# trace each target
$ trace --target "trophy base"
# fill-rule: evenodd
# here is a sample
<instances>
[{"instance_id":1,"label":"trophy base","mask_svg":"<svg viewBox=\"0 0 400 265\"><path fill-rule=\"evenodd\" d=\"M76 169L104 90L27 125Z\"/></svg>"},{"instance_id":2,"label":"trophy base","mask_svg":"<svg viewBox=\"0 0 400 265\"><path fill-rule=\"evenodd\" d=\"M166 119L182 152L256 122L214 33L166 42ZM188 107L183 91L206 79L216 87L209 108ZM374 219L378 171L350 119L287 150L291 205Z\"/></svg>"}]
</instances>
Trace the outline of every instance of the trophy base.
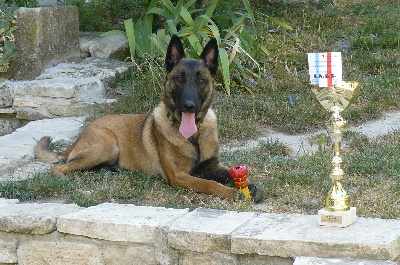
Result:
<instances>
[{"instance_id":1,"label":"trophy base","mask_svg":"<svg viewBox=\"0 0 400 265\"><path fill-rule=\"evenodd\" d=\"M328 211L324 209L319 210L318 213L318 217L319 225L323 226L342 227L346 227L352 224L356 221L356 207L350 207L350 210L346 211L336 212Z\"/></svg>"}]
</instances>

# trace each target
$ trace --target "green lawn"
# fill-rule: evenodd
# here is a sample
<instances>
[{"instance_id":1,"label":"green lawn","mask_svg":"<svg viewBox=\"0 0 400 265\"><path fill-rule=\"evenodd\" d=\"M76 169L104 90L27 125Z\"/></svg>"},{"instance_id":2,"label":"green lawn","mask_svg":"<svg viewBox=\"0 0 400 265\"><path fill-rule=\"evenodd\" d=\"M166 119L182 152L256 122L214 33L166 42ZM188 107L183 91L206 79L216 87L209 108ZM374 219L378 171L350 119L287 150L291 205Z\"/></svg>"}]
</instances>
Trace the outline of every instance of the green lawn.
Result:
<instances>
[{"instance_id":1,"label":"green lawn","mask_svg":"<svg viewBox=\"0 0 400 265\"><path fill-rule=\"evenodd\" d=\"M359 81L361 85L358 101L342 114L352 125L381 117L385 111L399 109L400 95L400 21L398 17L400 6L399 1L387 0L378 2L370 0L346 1L326 1L286 4L281 1L262 1L255 6L259 34L271 55L260 59L264 75L250 87L252 93L240 85L233 86L230 97L224 91L221 80L217 78L218 88L214 106L218 116L221 142L242 141L257 138L266 127L292 134L296 134L322 129L329 115L319 104L310 91L307 58L307 52L342 51L344 79L348 81ZM0 197L17 198L21 200L44 200L59 199L85 206L94 205L106 201L181 208L208 207L241 211L254 210L252 203L244 201L232 202L170 186L158 177L139 174L129 171L72 173L65 179L53 178L46 174L38 174L32 179L19 182L0 183ZM245 164L250 168L250 178L264 191L263 207L257 207L257 211L301 213L315 213L323 207L325 196L330 187L328 173L330 168L331 152L329 147L323 145L316 154L294 157L290 156L287 147L278 142L266 142L255 149L222 153L222 160L226 165ZM342 183L350 195L352 206L356 206L358 215L367 217L400 218L400 162L400 132L396 131L372 141L357 133L346 133L346 139L350 147L343 151L344 169L347 173ZM111 112L148 112L158 101L164 75L161 63L148 60L140 65L132 74L133 86L128 78L114 88L125 92L119 98L119 103ZM283 30L269 20L262 19L260 12L281 20L292 26L293 30ZM98 115L102 115L110 110L99 110Z\"/></svg>"}]
</instances>

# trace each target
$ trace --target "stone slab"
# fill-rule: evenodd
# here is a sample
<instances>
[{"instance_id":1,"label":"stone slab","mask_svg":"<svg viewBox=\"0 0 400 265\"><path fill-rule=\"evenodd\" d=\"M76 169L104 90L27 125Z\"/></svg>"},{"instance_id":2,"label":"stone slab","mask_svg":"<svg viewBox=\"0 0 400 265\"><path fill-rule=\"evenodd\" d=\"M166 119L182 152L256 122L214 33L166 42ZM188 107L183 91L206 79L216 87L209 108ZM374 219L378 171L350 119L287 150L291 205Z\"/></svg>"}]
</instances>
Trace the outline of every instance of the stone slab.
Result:
<instances>
[{"instance_id":1,"label":"stone slab","mask_svg":"<svg viewBox=\"0 0 400 265\"><path fill-rule=\"evenodd\" d=\"M41 75L35 79L39 80L61 78L72 78L79 79L94 78L98 79L105 84L112 84L123 77L129 74L133 66L133 63L123 62L111 59L106 59L91 57L84 59L80 64L70 63L59 63L57 66L46 69Z\"/></svg>"},{"instance_id":2,"label":"stone slab","mask_svg":"<svg viewBox=\"0 0 400 265\"><path fill-rule=\"evenodd\" d=\"M255 213L249 212L236 212L202 208L198 208L175 222L171 225L168 234L168 242L171 247L182 250L201 252L210 252L214 251L227 253L230 252L230 234L236 229L248 221L255 216Z\"/></svg>"},{"instance_id":3,"label":"stone slab","mask_svg":"<svg viewBox=\"0 0 400 265\"><path fill-rule=\"evenodd\" d=\"M33 121L23 127L19 128L11 134L0 137L0 181L9 180L18 180L31 177L36 172L41 172L49 169L51 165L34 161L34 147L39 139L44 136L49 136L55 141L60 141L68 144L72 139L76 137L85 123L85 117L65 117L63 118L47 119L43 120Z\"/></svg>"},{"instance_id":4,"label":"stone slab","mask_svg":"<svg viewBox=\"0 0 400 265\"><path fill-rule=\"evenodd\" d=\"M346 228L319 226L316 215L263 214L260 214L235 231L232 235L231 248L233 253L240 254L254 254L285 257L293 257L305 256L325 258L336 258L345 257L365 259L381 259L393 260L400 255L400 220L388 220L380 219L358 218L357 222Z\"/></svg>"},{"instance_id":5,"label":"stone slab","mask_svg":"<svg viewBox=\"0 0 400 265\"><path fill-rule=\"evenodd\" d=\"M50 233L56 229L56 219L61 215L78 211L82 208L74 204L67 204L45 203L41 204L37 203L22 203L18 204L9 204L0 208L0 231L27 234L45 234Z\"/></svg>"},{"instance_id":6,"label":"stone slab","mask_svg":"<svg viewBox=\"0 0 400 265\"><path fill-rule=\"evenodd\" d=\"M18 261L17 252L17 248L18 242L15 240L8 240L0 239L0 264L16 264Z\"/></svg>"},{"instance_id":7,"label":"stone slab","mask_svg":"<svg viewBox=\"0 0 400 265\"><path fill-rule=\"evenodd\" d=\"M70 242L36 241L25 241L19 245L18 252L18 265L23 265L62 264L74 265L91 264L101 265L105 264L103 260L101 248L94 244L87 244L76 242Z\"/></svg>"},{"instance_id":8,"label":"stone slab","mask_svg":"<svg viewBox=\"0 0 400 265\"><path fill-rule=\"evenodd\" d=\"M97 99L89 102L83 101L73 104L71 104L61 105L54 102L52 103L47 103L46 106L47 110L53 115L60 116L78 116L85 115L89 113L93 113L99 105L101 105L105 108L117 102L117 100L113 99Z\"/></svg>"},{"instance_id":9,"label":"stone slab","mask_svg":"<svg viewBox=\"0 0 400 265\"><path fill-rule=\"evenodd\" d=\"M144 245L125 244L123 245L107 245L103 247L103 255L105 264L135 264L142 265L179 264L178 259L174 252L170 250L166 251L161 251L157 248Z\"/></svg>"},{"instance_id":10,"label":"stone slab","mask_svg":"<svg viewBox=\"0 0 400 265\"><path fill-rule=\"evenodd\" d=\"M293 265L396 265L396 263L392 261L386 260L369 260L353 259L347 258L337 259L339 258L333 259L335 258L328 259L312 257L297 257L294 262Z\"/></svg>"},{"instance_id":11,"label":"stone slab","mask_svg":"<svg viewBox=\"0 0 400 265\"><path fill-rule=\"evenodd\" d=\"M212 265L238 265L240 264L236 256L223 253L215 252L202 253L194 252L189 252L185 253L181 256L178 264L181 265L203 264Z\"/></svg>"},{"instance_id":12,"label":"stone slab","mask_svg":"<svg viewBox=\"0 0 400 265\"><path fill-rule=\"evenodd\" d=\"M126 36L122 34L116 34L102 37L98 37L85 41L82 37L80 45L81 51L93 57L104 58L110 58L119 60L123 61L130 56L129 48L129 44L128 40Z\"/></svg>"},{"instance_id":13,"label":"stone slab","mask_svg":"<svg viewBox=\"0 0 400 265\"><path fill-rule=\"evenodd\" d=\"M22 81L13 82L13 93L18 103L18 98L36 98L40 97L49 98L55 98L74 99L77 101L87 100L88 101L96 99L103 99L105 95L105 91L103 83L97 78L90 77L83 79L79 79L67 77L58 77L58 78L38 80Z\"/></svg>"},{"instance_id":14,"label":"stone slab","mask_svg":"<svg viewBox=\"0 0 400 265\"><path fill-rule=\"evenodd\" d=\"M4 82L0 82L0 108L4 108L11 107L12 105L13 100L12 95L12 82L8 81L2 81Z\"/></svg>"},{"instance_id":15,"label":"stone slab","mask_svg":"<svg viewBox=\"0 0 400 265\"><path fill-rule=\"evenodd\" d=\"M11 134L0 137L0 157L13 157L8 154L9 150L3 152L3 150L14 148L20 149L27 148L30 150L24 154L33 155L33 148L41 137L46 136L50 136L55 141L69 139L76 137L76 136L84 124L85 118L81 117L66 117L62 118L50 119L34 121L29 123L23 127L19 128Z\"/></svg>"},{"instance_id":16,"label":"stone slab","mask_svg":"<svg viewBox=\"0 0 400 265\"><path fill-rule=\"evenodd\" d=\"M153 207L117 204L106 203L100 205L88 208L78 212L61 216L58 220L57 226L57 230L62 233L85 236L91 238L102 239L112 241L154 244L160 241L164 240L165 230L175 220L187 214L188 209L169 209L161 207Z\"/></svg>"},{"instance_id":17,"label":"stone slab","mask_svg":"<svg viewBox=\"0 0 400 265\"><path fill-rule=\"evenodd\" d=\"M17 199L12 199L0 198L0 207L5 206L7 206L11 204L15 204L19 203L19 200Z\"/></svg>"},{"instance_id":18,"label":"stone slab","mask_svg":"<svg viewBox=\"0 0 400 265\"><path fill-rule=\"evenodd\" d=\"M36 77L46 68L50 66L56 61L64 61L73 58L79 59L80 54L79 43L79 19L77 7L75 6L60 5L60 6L49 7L27 8L22 7L17 10L18 29L14 32L16 48L19 54L16 60L10 62L10 69L5 73L1 73L3 77L7 79L26 80L32 79Z\"/></svg>"},{"instance_id":19,"label":"stone slab","mask_svg":"<svg viewBox=\"0 0 400 265\"><path fill-rule=\"evenodd\" d=\"M13 114L17 113L17 110L13 108L9 107L10 108L0 108L0 114Z\"/></svg>"}]
</instances>

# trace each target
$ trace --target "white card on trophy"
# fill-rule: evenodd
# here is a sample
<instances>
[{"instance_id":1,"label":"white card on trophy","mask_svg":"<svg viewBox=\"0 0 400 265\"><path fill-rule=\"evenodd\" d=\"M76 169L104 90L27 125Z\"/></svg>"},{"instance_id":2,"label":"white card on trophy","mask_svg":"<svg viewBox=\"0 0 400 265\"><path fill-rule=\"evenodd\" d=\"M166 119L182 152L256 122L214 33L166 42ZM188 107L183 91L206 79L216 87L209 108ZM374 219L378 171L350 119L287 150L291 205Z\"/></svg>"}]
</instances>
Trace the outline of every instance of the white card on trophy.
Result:
<instances>
[{"instance_id":1,"label":"white card on trophy","mask_svg":"<svg viewBox=\"0 0 400 265\"><path fill-rule=\"evenodd\" d=\"M342 60L340 52L326 52L322 53L308 53L308 57L310 80L311 85L318 85L321 87L331 87L337 84L342 82Z\"/></svg>"}]
</instances>

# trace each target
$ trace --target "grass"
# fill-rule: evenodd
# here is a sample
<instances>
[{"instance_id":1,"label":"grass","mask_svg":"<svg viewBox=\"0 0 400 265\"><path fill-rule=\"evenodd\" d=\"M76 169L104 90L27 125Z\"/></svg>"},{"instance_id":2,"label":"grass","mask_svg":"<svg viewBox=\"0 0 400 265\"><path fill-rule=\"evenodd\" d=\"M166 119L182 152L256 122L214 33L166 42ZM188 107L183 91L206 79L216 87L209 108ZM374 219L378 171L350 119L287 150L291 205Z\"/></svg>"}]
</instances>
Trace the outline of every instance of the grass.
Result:
<instances>
[{"instance_id":1,"label":"grass","mask_svg":"<svg viewBox=\"0 0 400 265\"><path fill-rule=\"evenodd\" d=\"M258 12L258 26L271 56L256 58L261 62L264 76L251 87L253 94L238 85L232 88L232 96L227 96L219 79L214 107L219 118L220 137L222 143L242 142L259 137L265 128L270 128L291 134L297 134L324 128L328 115L312 95L308 82L307 62L306 53L321 51L341 51L343 56L344 79L361 81L361 88L358 101L342 114L353 125L381 117L384 112L400 109L400 80L398 76L400 65L400 22L397 18L400 7L399 1L385 0L378 3L371 0L341 1L324 1L305 3L283 3L279 1L260 1L255 8ZM232 202L170 186L156 176L149 176L129 171L78 172L69 174L65 179L53 178L46 174L39 174L26 181L0 183L0 197L45 201L59 199L85 206L94 205L103 202L114 202L182 208L208 207L238 211L286 212L314 214L323 207L326 194L330 187L328 173L330 168L331 152L324 141L315 140L321 146L316 154L290 157L288 148L279 142L266 142L252 150L223 152L220 157L226 165L245 164L250 168L250 179L264 191L263 206L254 208L251 203L244 201ZM343 152L343 167L346 173L343 184L350 196L352 206L356 206L359 216L400 219L400 183L399 179L400 165L397 159L400 155L400 131L395 131L373 141L361 134L348 132L345 137L349 145ZM162 63L148 59L138 66L132 74L133 86L130 79L123 80L114 90L123 92L113 110L99 110L97 116L107 113L127 113L148 112L157 104L164 76ZM260 12L285 21L293 27L293 31L285 31L261 17ZM274 33L265 33L272 29Z\"/></svg>"}]
</instances>

